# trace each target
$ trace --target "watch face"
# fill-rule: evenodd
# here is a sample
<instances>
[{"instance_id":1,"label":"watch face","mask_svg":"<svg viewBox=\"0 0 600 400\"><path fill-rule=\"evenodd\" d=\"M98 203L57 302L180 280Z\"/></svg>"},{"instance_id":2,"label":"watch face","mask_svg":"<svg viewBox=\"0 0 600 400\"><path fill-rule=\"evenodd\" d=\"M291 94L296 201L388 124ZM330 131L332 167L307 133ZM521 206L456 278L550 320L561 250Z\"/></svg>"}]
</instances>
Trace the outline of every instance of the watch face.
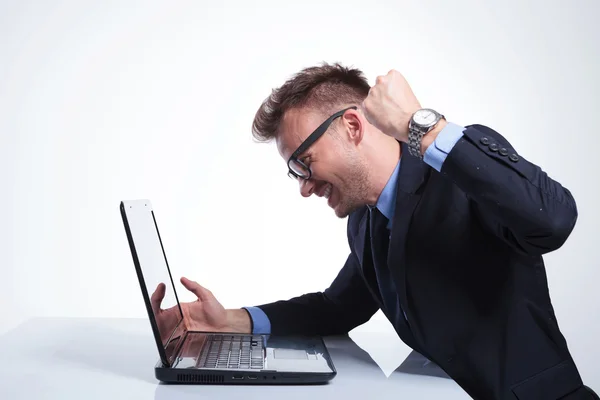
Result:
<instances>
[{"instance_id":1,"label":"watch face","mask_svg":"<svg viewBox=\"0 0 600 400\"><path fill-rule=\"evenodd\" d=\"M416 112L413 117L415 123L419 125L426 126L428 126L436 122L437 118L438 118L436 113L432 110L428 109L421 109Z\"/></svg>"}]
</instances>

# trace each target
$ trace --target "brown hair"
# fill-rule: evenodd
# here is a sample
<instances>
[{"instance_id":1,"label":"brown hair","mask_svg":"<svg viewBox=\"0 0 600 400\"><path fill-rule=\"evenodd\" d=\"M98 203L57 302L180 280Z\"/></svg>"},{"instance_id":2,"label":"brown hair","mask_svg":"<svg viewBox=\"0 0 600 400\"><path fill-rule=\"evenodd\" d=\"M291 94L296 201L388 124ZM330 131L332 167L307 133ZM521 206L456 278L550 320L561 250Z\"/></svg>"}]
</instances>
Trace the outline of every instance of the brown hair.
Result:
<instances>
[{"instance_id":1,"label":"brown hair","mask_svg":"<svg viewBox=\"0 0 600 400\"><path fill-rule=\"evenodd\" d=\"M342 66L338 63L330 64L324 63L318 66L308 67L293 76L280 87L273 90L270 96L265 99L257 111L252 126L252 133L255 139L261 142L267 142L275 138L278 134L280 123L286 111L295 108L304 107L317 110L324 114L331 114L343 105L351 104L358 105L367 97L370 87L361 70Z\"/></svg>"}]
</instances>

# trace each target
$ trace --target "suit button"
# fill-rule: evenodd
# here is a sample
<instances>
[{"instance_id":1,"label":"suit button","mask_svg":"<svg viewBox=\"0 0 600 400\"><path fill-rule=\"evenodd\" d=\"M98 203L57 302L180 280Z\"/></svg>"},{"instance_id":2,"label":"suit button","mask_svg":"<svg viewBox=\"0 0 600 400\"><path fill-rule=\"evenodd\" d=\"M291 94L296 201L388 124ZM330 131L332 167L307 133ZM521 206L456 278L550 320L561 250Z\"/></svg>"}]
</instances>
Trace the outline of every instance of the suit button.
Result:
<instances>
[{"instance_id":1,"label":"suit button","mask_svg":"<svg viewBox=\"0 0 600 400\"><path fill-rule=\"evenodd\" d=\"M489 139L486 137L482 137L480 140L481 143L485 145L488 145L489 143Z\"/></svg>"},{"instance_id":2,"label":"suit button","mask_svg":"<svg viewBox=\"0 0 600 400\"><path fill-rule=\"evenodd\" d=\"M489 145L489 149L494 152L498 151L499 147L496 143L493 143Z\"/></svg>"},{"instance_id":3,"label":"suit button","mask_svg":"<svg viewBox=\"0 0 600 400\"><path fill-rule=\"evenodd\" d=\"M520 159L519 158L516 154L511 154L509 157L510 160L514 162L516 162Z\"/></svg>"},{"instance_id":4,"label":"suit button","mask_svg":"<svg viewBox=\"0 0 600 400\"><path fill-rule=\"evenodd\" d=\"M502 148L499 150L499 154L503 155L501 156L506 156L508 154L508 150L506 148Z\"/></svg>"}]
</instances>

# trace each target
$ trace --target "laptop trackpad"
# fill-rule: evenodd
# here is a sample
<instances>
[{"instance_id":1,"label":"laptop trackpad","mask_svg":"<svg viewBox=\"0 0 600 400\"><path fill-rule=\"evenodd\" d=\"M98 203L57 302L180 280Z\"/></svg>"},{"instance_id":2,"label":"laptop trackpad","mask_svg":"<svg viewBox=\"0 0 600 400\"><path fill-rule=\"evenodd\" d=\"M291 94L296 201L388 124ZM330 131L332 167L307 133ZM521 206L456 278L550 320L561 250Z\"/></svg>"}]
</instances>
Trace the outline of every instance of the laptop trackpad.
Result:
<instances>
[{"instance_id":1,"label":"laptop trackpad","mask_svg":"<svg viewBox=\"0 0 600 400\"><path fill-rule=\"evenodd\" d=\"M273 355L275 359L308 359L308 355L306 351L304 350L286 349L276 348Z\"/></svg>"}]
</instances>

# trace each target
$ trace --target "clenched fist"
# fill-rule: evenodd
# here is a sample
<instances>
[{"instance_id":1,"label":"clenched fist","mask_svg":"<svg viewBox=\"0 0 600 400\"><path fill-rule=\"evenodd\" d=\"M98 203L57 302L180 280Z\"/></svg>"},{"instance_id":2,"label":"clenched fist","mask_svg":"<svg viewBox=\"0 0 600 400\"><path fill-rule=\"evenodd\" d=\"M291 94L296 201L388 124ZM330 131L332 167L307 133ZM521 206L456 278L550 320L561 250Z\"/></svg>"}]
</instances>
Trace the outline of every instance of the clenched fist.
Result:
<instances>
[{"instance_id":1,"label":"clenched fist","mask_svg":"<svg viewBox=\"0 0 600 400\"><path fill-rule=\"evenodd\" d=\"M408 134L409 122L412 116L421 106L403 75L394 70L390 70L387 75L377 77L375 86L371 88L367 97L362 104L362 109L365 116L368 121L382 132L403 142L408 142Z\"/></svg>"}]
</instances>

